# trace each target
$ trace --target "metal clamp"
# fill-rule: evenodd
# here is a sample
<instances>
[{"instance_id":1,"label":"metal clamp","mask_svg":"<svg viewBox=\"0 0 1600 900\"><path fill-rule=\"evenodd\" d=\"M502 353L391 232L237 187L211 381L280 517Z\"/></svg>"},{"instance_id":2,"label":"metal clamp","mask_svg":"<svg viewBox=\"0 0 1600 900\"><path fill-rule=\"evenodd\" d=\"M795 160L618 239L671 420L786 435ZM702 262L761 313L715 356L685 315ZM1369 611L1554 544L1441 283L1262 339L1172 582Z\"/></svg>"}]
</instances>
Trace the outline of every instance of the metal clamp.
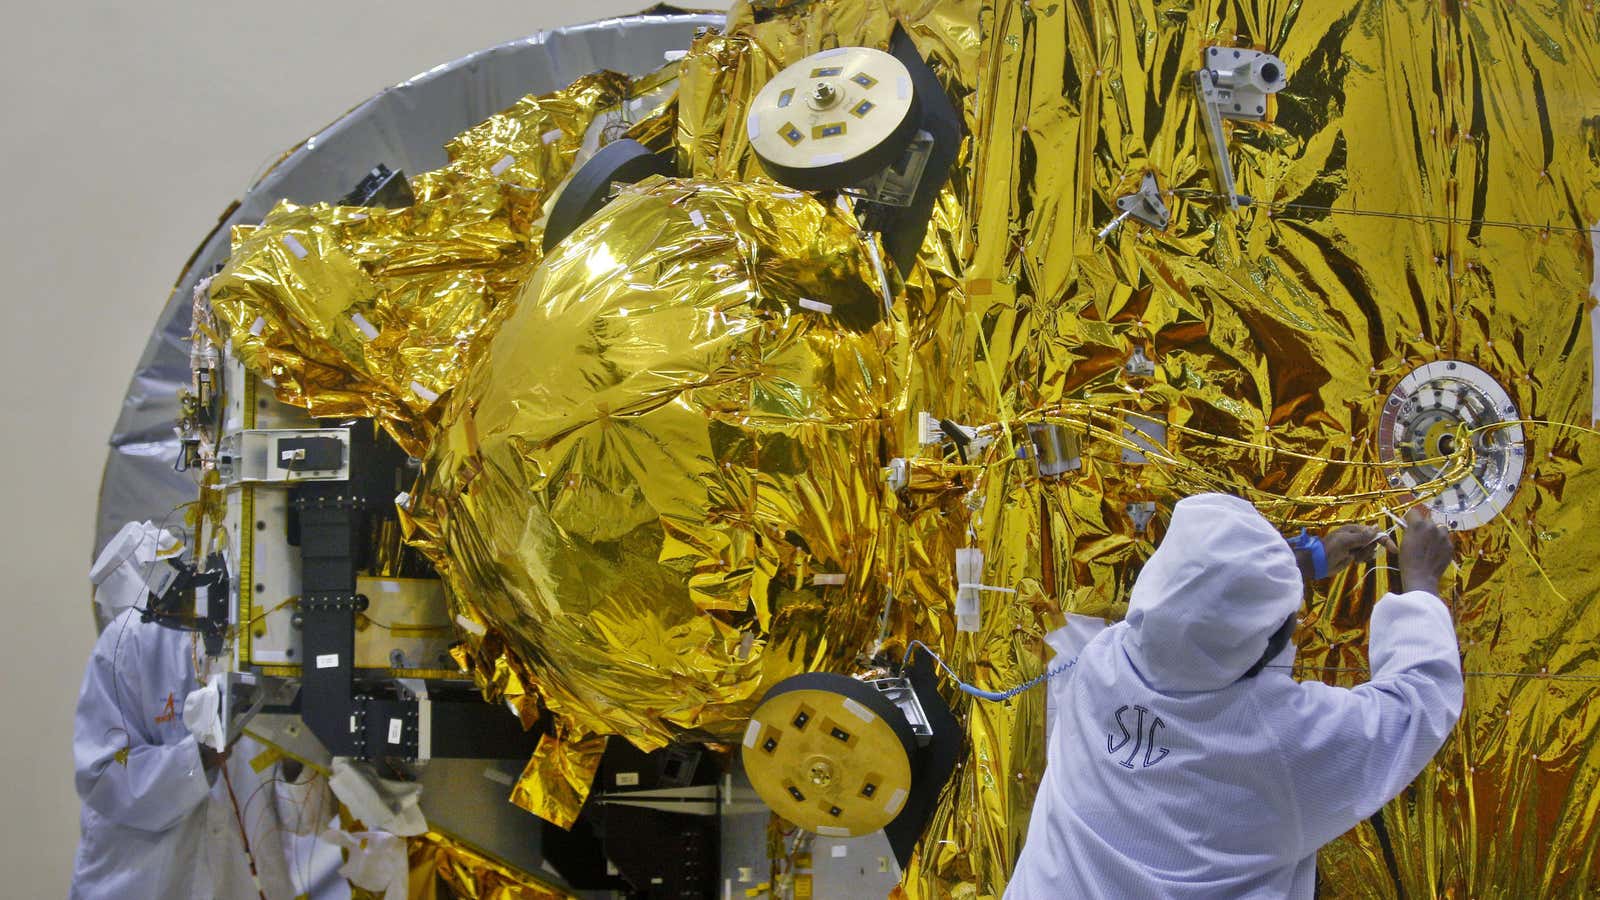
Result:
<instances>
[{"instance_id":1,"label":"metal clamp","mask_svg":"<svg viewBox=\"0 0 1600 900\"><path fill-rule=\"evenodd\" d=\"M1234 174L1228 152L1227 138L1223 125L1223 119L1260 121L1265 119L1268 95L1276 93L1286 86L1286 67L1279 58L1258 50L1211 47L1205 53L1205 66L1195 73L1196 89L1205 113L1214 166L1231 210L1253 203L1250 197L1236 194Z\"/></svg>"}]
</instances>

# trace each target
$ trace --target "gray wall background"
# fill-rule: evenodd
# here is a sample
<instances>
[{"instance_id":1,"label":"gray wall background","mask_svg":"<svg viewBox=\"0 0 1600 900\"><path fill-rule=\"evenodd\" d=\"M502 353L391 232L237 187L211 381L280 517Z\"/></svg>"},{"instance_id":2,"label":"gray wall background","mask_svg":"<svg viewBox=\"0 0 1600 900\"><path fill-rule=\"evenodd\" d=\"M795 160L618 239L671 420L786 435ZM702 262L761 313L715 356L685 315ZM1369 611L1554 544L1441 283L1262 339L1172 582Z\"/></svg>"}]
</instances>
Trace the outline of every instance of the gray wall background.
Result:
<instances>
[{"instance_id":1,"label":"gray wall background","mask_svg":"<svg viewBox=\"0 0 1600 900\"><path fill-rule=\"evenodd\" d=\"M139 3L8 4L0 49L0 381L6 422L0 463L0 820L0 895L43 898L64 895L77 839L78 802L72 784L71 735L74 702L94 635L87 578L95 505L107 439L138 355L182 265L221 213L276 156L375 92L448 60L534 31L637 11L649 0L474 0L470 2L279 0L272 2L149 0Z\"/></svg>"}]
</instances>

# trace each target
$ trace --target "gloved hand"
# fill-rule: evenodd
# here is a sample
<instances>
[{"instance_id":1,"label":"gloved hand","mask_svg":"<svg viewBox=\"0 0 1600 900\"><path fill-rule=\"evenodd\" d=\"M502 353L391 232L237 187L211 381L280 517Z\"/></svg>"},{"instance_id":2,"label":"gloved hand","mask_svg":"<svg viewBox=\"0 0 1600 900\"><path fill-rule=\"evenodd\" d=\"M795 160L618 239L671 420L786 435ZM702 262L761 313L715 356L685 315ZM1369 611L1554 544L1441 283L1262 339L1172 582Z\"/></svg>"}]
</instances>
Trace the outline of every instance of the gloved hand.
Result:
<instances>
[{"instance_id":1,"label":"gloved hand","mask_svg":"<svg viewBox=\"0 0 1600 900\"><path fill-rule=\"evenodd\" d=\"M221 697L217 683L212 682L189 694L184 700L183 719L185 726L201 745L221 753L226 745L226 733L220 717Z\"/></svg>"},{"instance_id":2,"label":"gloved hand","mask_svg":"<svg viewBox=\"0 0 1600 900\"><path fill-rule=\"evenodd\" d=\"M426 821L418 805L421 791L421 784L381 778L371 764L342 757L335 757L329 784L336 797L369 829L405 836L420 835L427 830Z\"/></svg>"},{"instance_id":3,"label":"gloved hand","mask_svg":"<svg viewBox=\"0 0 1600 900\"><path fill-rule=\"evenodd\" d=\"M1372 526L1346 525L1333 530L1323 537L1323 541L1327 559L1327 570L1330 577L1354 562L1371 562L1378 547L1383 546L1391 552L1396 550L1395 541L1380 529Z\"/></svg>"},{"instance_id":4,"label":"gloved hand","mask_svg":"<svg viewBox=\"0 0 1600 900\"><path fill-rule=\"evenodd\" d=\"M1439 581L1453 560L1453 545L1449 530L1444 526L1433 521L1425 507L1415 506L1405 515L1405 529L1399 552L1399 568L1403 590L1408 591L1422 591L1439 596Z\"/></svg>"}]
</instances>

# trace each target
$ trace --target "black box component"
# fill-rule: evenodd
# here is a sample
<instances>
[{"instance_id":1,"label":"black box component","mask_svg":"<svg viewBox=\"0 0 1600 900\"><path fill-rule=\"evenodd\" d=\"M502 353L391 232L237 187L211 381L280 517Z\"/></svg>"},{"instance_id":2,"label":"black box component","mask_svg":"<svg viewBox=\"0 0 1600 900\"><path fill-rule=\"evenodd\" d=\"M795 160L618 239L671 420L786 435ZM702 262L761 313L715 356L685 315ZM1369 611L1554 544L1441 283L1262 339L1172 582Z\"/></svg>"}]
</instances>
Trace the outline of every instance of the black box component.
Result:
<instances>
[{"instance_id":1,"label":"black box component","mask_svg":"<svg viewBox=\"0 0 1600 900\"><path fill-rule=\"evenodd\" d=\"M344 206L372 207L399 209L410 207L414 202L414 195L410 188L408 180L402 170L391 170L383 164L378 164L338 203Z\"/></svg>"},{"instance_id":2,"label":"black box component","mask_svg":"<svg viewBox=\"0 0 1600 900\"><path fill-rule=\"evenodd\" d=\"M279 468L297 472L337 470L343 463L343 443L335 438L314 437L310 438L282 438L276 442L275 465Z\"/></svg>"}]
</instances>

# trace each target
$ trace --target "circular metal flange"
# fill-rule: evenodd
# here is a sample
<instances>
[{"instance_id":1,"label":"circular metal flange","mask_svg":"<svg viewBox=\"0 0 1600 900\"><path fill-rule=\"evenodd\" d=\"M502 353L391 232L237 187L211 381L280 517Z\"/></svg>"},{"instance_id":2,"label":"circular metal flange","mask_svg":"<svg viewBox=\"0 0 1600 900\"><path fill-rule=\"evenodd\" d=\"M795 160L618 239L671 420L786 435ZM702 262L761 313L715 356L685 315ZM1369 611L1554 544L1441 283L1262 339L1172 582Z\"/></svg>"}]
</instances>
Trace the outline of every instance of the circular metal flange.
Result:
<instances>
[{"instance_id":1,"label":"circular metal flange","mask_svg":"<svg viewBox=\"0 0 1600 900\"><path fill-rule=\"evenodd\" d=\"M747 126L751 146L767 173L780 183L804 190L828 190L860 185L901 159L916 133L920 117L910 75L905 65L888 53L865 47L842 47L808 56L777 73L760 91L750 107Z\"/></svg>"},{"instance_id":2,"label":"circular metal flange","mask_svg":"<svg viewBox=\"0 0 1600 900\"><path fill-rule=\"evenodd\" d=\"M809 673L788 678L773 686L751 718L743 742L742 759L748 779L760 797L773 811L802 829L827 836L854 837L880 830L899 814L911 789L911 756L915 738L902 713L870 685L839 674Z\"/></svg>"},{"instance_id":3,"label":"circular metal flange","mask_svg":"<svg viewBox=\"0 0 1600 900\"><path fill-rule=\"evenodd\" d=\"M1524 434L1519 424L1481 431L1483 427L1521 418L1508 393L1486 372L1464 361L1442 360L1421 365L1402 378L1385 403L1379 431L1379 458L1399 465L1390 478L1391 485L1413 487L1439 477L1443 462L1428 462L1456 454L1463 426L1471 435L1474 462L1472 473L1453 483L1428 503L1436 518L1454 530L1469 530L1487 523L1508 505L1517 489L1525 467Z\"/></svg>"}]
</instances>

